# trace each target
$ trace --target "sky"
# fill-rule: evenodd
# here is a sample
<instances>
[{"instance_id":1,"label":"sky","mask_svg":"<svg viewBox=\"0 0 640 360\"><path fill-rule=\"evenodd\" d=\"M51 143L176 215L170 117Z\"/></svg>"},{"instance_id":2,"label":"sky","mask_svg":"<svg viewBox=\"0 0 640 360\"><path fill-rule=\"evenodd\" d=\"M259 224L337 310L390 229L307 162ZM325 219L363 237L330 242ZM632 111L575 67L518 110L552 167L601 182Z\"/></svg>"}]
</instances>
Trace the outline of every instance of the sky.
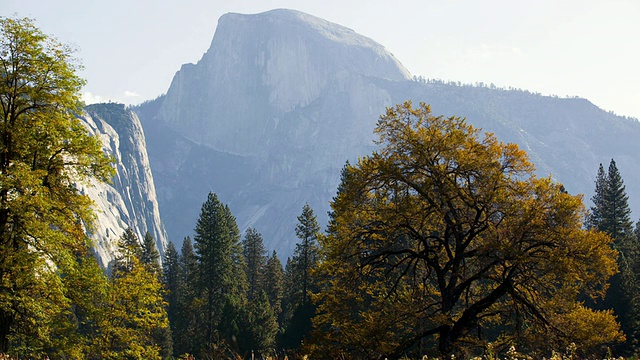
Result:
<instances>
[{"instance_id":1,"label":"sky","mask_svg":"<svg viewBox=\"0 0 640 360\"><path fill-rule=\"evenodd\" d=\"M0 16L31 17L42 31L78 48L76 55L84 66L81 76L88 81L82 93L86 102L112 101L135 104L154 98L166 92L176 71L185 63L196 63L209 48L219 17L228 12L251 14L278 8L296 9L345 26L382 44L414 75L465 83L492 83L500 87L514 87L549 95L584 97L605 110L640 119L640 0L416 0L407 1L357 0L123 0L98 1L84 0L0 0Z\"/></svg>"}]
</instances>

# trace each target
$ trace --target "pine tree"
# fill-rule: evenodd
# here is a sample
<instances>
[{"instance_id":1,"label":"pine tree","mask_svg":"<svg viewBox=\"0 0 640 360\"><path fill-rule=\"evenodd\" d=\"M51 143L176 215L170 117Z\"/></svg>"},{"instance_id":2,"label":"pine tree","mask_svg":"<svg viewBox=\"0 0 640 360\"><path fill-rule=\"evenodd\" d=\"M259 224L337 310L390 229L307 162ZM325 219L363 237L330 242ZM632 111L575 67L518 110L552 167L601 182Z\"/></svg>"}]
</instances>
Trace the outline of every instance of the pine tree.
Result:
<instances>
[{"instance_id":1,"label":"pine tree","mask_svg":"<svg viewBox=\"0 0 640 360\"><path fill-rule=\"evenodd\" d=\"M632 230L632 223L630 219L630 210L623 180L613 158L606 173L601 163L596 178L595 194L592 198L593 205L590 212L587 226L606 233L614 239L613 246L619 251L618 264L620 273L613 276L610 280L603 307L609 309L613 309L621 324L622 329L627 336L627 342L619 349L623 352L631 352L635 350L640 339L640 317L635 305L640 304L640 282L636 275L639 269L640 251L637 241Z\"/></svg>"},{"instance_id":2,"label":"pine tree","mask_svg":"<svg viewBox=\"0 0 640 360\"><path fill-rule=\"evenodd\" d=\"M632 234L632 223L630 217L631 212L628 203L628 198L623 180L614 160L612 159L606 174L603 167L600 163L595 183L595 193L591 200L593 203L587 224L589 228L593 228L605 232L614 238L616 244L619 245L623 242L624 238Z\"/></svg>"},{"instance_id":3,"label":"pine tree","mask_svg":"<svg viewBox=\"0 0 640 360\"><path fill-rule=\"evenodd\" d=\"M280 324L283 324L281 319L282 307L282 301L284 289L284 273L281 261L279 259L275 250L274 250L271 256L268 257L265 268L265 282L264 286L269 302L274 313L278 319Z\"/></svg>"},{"instance_id":4,"label":"pine tree","mask_svg":"<svg viewBox=\"0 0 640 360\"><path fill-rule=\"evenodd\" d=\"M199 270L198 260L197 255L192 244L191 238L187 236L183 240L179 259L181 272L181 281L189 291L187 291L187 295L194 297L199 280L198 276Z\"/></svg>"},{"instance_id":5,"label":"pine tree","mask_svg":"<svg viewBox=\"0 0 640 360\"><path fill-rule=\"evenodd\" d=\"M170 241L165 252L163 263L164 265L162 270L163 278L163 282L167 290L166 299L169 304L168 313L170 323L174 322L176 317L176 313L175 311L177 303L177 299L179 294L180 278L181 274L180 273L179 254L176 249L174 244Z\"/></svg>"},{"instance_id":6,"label":"pine tree","mask_svg":"<svg viewBox=\"0 0 640 360\"><path fill-rule=\"evenodd\" d=\"M120 276L120 272L129 272L132 270L134 259L140 260L142 255L142 248L140 245L139 240L135 232L131 228L127 228L118 240L117 244L118 254L111 265L112 269L112 277Z\"/></svg>"},{"instance_id":7,"label":"pine tree","mask_svg":"<svg viewBox=\"0 0 640 360\"><path fill-rule=\"evenodd\" d=\"M179 253L177 251L174 244L170 241L167 246L163 260L162 277L164 286L166 290L165 295L165 300L167 303L167 314L171 330L172 330L172 342L176 347L175 328L178 317L178 301L180 294L181 286L180 282L181 278L180 259Z\"/></svg>"},{"instance_id":8,"label":"pine tree","mask_svg":"<svg viewBox=\"0 0 640 360\"><path fill-rule=\"evenodd\" d=\"M602 225L603 219L603 212L606 206L605 203L605 198L608 186L607 185L607 175L602 164L600 162L595 182L595 191L594 195L591 199L594 205L589 209L591 210L588 218L587 225L588 228L594 228L600 230Z\"/></svg>"},{"instance_id":9,"label":"pine tree","mask_svg":"<svg viewBox=\"0 0 640 360\"><path fill-rule=\"evenodd\" d=\"M202 333L199 331L198 327L202 320L200 314L202 311L202 303L197 293L198 283L198 267L197 256L194 251L190 237L185 237L181 249L181 253L179 259L179 274L176 304L176 319L171 323L174 342L174 352L178 355L187 354L195 354L204 342Z\"/></svg>"},{"instance_id":10,"label":"pine tree","mask_svg":"<svg viewBox=\"0 0 640 360\"><path fill-rule=\"evenodd\" d=\"M275 346L276 336L279 329L277 318L269 302L266 292L262 289L256 296L253 302L249 303L245 318L244 328L242 332L243 336L241 336L243 352L252 352L260 358L264 358L271 353Z\"/></svg>"},{"instance_id":11,"label":"pine tree","mask_svg":"<svg viewBox=\"0 0 640 360\"><path fill-rule=\"evenodd\" d=\"M302 214L297 218L299 222L296 228L296 235L301 240L296 246L293 258L297 258L302 281L301 298L301 302L303 305L310 302L309 288L310 282L310 271L317 266L319 259L319 249L317 240L320 229L313 211L309 205L305 204Z\"/></svg>"},{"instance_id":12,"label":"pine tree","mask_svg":"<svg viewBox=\"0 0 640 360\"><path fill-rule=\"evenodd\" d=\"M249 302L253 301L264 287L263 283L265 279L264 275L267 257L261 234L254 228L248 228L245 233L245 236L242 243L244 256L246 264L246 273L248 286L247 299Z\"/></svg>"},{"instance_id":13,"label":"pine tree","mask_svg":"<svg viewBox=\"0 0 640 360\"><path fill-rule=\"evenodd\" d=\"M304 338L311 330L311 319L315 313L315 307L310 298L310 291L316 287L311 276L311 271L317 267L319 262L319 253L318 238L320 229L313 211L309 205L305 204L302 214L297 218L299 223L296 227L296 234L300 241L296 246L293 257L288 259L285 269L285 292L283 308L286 328L282 338L282 345L289 349L298 349Z\"/></svg>"},{"instance_id":14,"label":"pine tree","mask_svg":"<svg viewBox=\"0 0 640 360\"><path fill-rule=\"evenodd\" d=\"M248 228L243 241L243 252L246 263L246 271L248 287L247 292L248 305L244 312L241 331L242 335L240 346L243 352L250 351L260 356L266 355L275 346L275 339L279 329L278 320L282 287L282 267L277 258L268 257L261 235L254 228ZM268 293L273 294L273 302L271 302ZM278 311L274 310L272 303L277 305Z\"/></svg>"},{"instance_id":15,"label":"pine tree","mask_svg":"<svg viewBox=\"0 0 640 360\"><path fill-rule=\"evenodd\" d=\"M140 259L143 264L148 267L155 274L159 276L163 273L160 264L160 255L158 251L154 240L149 232L147 231L144 238L142 245L142 250Z\"/></svg>"},{"instance_id":16,"label":"pine tree","mask_svg":"<svg viewBox=\"0 0 640 360\"><path fill-rule=\"evenodd\" d=\"M631 212L628 203L628 198L623 180L617 168L615 161L612 159L609 166L608 172L606 189L604 199L605 206L602 215L602 223L601 230L605 231L615 239L619 241L625 236L631 235L632 231L632 223L630 217Z\"/></svg>"},{"instance_id":17,"label":"pine tree","mask_svg":"<svg viewBox=\"0 0 640 360\"><path fill-rule=\"evenodd\" d=\"M202 295L204 306L203 318L204 322L202 330L205 336L205 347L217 343L225 338L228 342L236 334L228 334L236 331L234 323L237 316L231 313L240 308L245 289L244 264L241 250L239 230L228 206L222 204L214 193L209 193L207 200L202 207L200 216L197 221L194 240L199 266L199 290Z\"/></svg>"}]
</instances>

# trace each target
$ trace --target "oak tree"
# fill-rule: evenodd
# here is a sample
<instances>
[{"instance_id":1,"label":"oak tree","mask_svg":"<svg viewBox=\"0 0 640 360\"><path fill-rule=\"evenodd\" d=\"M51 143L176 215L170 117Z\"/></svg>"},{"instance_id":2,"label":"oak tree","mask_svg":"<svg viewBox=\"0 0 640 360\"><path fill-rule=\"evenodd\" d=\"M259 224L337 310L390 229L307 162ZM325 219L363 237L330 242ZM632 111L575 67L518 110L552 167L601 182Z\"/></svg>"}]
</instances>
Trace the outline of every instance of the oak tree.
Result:
<instances>
[{"instance_id":1,"label":"oak tree","mask_svg":"<svg viewBox=\"0 0 640 360\"><path fill-rule=\"evenodd\" d=\"M324 356L338 356L345 353L364 358L397 358L404 354L418 355L433 347L442 355L458 353L491 341L501 344L516 342L522 348L542 348L574 342L585 349L622 339L618 324L610 312L590 310L579 301L580 296L602 296L609 277L616 272L616 251L609 246L611 238L604 233L582 229L586 214L581 197L567 194L563 187L549 178L537 178L525 153L515 145L501 143L491 134L483 135L459 117L433 116L425 103L416 108L408 102L387 110L377 123L380 150L345 168L340 191L333 202L329 234L322 242L324 257L317 274L327 280L315 298L319 305L313 349Z\"/></svg>"},{"instance_id":2,"label":"oak tree","mask_svg":"<svg viewBox=\"0 0 640 360\"><path fill-rule=\"evenodd\" d=\"M0 279L0 353L9 350L11 338L20 338L23 331L32 331L35 323L41 323L65 304L64 283L58 278L57 269L72 268L75 253L86 248L85 226L90 225L93 219L91 199L79 192L75 184L91 177L106 181L112 177L111 159L102 152L99 140L91 136L74 115L82 108L79 92L84 82L75 73L80 67L73 57L73 49L42 33L30 19L0 18Z\"/></svg>"}]
</instances>

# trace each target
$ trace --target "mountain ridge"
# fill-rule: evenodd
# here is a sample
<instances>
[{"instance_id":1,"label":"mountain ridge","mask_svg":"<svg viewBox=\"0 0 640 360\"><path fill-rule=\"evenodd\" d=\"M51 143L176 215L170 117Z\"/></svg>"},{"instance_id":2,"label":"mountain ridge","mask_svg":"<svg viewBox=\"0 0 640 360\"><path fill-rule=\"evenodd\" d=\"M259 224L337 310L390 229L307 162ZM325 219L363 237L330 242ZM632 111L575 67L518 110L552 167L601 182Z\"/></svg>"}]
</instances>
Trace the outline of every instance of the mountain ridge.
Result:
<instances>
[{"instance_id":1,"label":"mountain ridge","mask_svg":"<svg viewBox=\"0 0 640 360\"><path fill-rule=\"evenodd\" d=\"M173 242L191 234L198 211L208 191L216 192L235 214L240 228L255 227L262 233L268 247L286 256L292 253L295 242L295 221L306 202L316 210L320 223L326 223L329 202L335 193L343 164L375 151L373 128L386 107L409 100L431 103L434 115L467 117L472 125L494 133L500 141L517 143L529 153L541 176L550 175L564 184L571 193L591 194L598 163L616 159L630 191L640 193L640 173L632 171L633 163L639 161L640 148L632 139L640 134L640 124L622 121L585 100L556 98L517 91L411 81L407 70L389 53L383 66L373 66L380 57L375 51L357 51L327 39L318 40L312 17L305 23L305 15L295 11L276 10L254 15L227 14L221 18L210 47L197 64L184 65L176 74L167 93L154 101L137 107L145 131L151 131L148 150L152 168L159 187L159 202L163 215L170 209L177 218L166 218L167 230ZM179 168L169 166L165 156L173 151L186 153ZM322 20L323 26L336 26L336 33L353 31ZM288 28L292 17L297 28ZM200 165L189 167L189 161Z\"/></svg>"}]
</instances>

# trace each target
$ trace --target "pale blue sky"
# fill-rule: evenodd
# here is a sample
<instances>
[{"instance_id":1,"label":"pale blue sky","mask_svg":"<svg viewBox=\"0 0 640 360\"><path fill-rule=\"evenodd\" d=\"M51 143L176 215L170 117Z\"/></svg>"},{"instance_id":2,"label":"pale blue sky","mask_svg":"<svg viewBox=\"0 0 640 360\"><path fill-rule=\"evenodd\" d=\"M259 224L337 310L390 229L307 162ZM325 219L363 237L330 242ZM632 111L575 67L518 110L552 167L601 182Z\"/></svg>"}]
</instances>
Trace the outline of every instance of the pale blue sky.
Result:
<instances>
[{"instance_id":1,"label":"pale blue sky","mask_svg":"<svg viewBox=\"0 0 640 360\"><path fill-rule=\"evenodd\" d=\"M84 90L88 99L107 100L136 104L166 92L173 76L183 63L197 62L209 46L219 17L226 12L255 13L277 8L296 9L346 26L381 43L414 75L471 83L480 82L516 87L542 93L585 97L604 109L620 114L640 118L640 0L478 0L401 1L361 0L280 0L228 1L208 0L113 0L107 1L73 0L1 0L0 16L28 16L36 19L36 23L45 33L55 35L60 41L73 44L79 48L78 56L86 68L81 75L89 82Z\"/></svg>"}]
</instances>

